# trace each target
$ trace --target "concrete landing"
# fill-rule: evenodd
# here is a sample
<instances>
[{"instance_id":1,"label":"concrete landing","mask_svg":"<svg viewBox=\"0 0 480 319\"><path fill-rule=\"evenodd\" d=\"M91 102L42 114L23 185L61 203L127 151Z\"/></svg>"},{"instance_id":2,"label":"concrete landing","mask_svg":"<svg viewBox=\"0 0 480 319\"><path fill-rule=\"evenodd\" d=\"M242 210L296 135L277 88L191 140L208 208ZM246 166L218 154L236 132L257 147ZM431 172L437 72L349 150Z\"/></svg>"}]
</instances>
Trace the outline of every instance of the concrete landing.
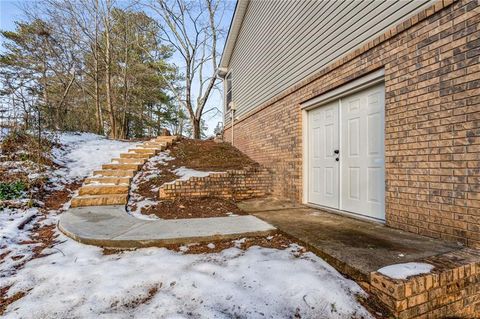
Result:
<instances>
[{"instance_id":1,"label":"concrete landing","mask_svg":"<svg viewBox=\"0 0 480 319\"><path fill-rule=\"evenodd\" d=\"M71 208L65 213L61 215L58 226L63 233L81 243L112 248L135 248L155 246L162 246L170 244L183 244L197 242L205 242L222 239L236 238L240 236L261 236L270 234L276 231L275 227L253 216L244 216L164 220L141 220L125 213L125 206L95 206Z\"/></svg>"},{"instance_id":2,"label":"concrete landing","mask_svg":"<svg viewBox=\"0 0 480 319\"><path fill-rule=\"evenodd\" d=\"M273 225L283 232L298 240L334 266L340 271L358 280L366 281L369 277L370 273L388 265L413 261L462 249L462 247L455 244L414 234L391 228L379 223L356 219L311 208L290 202L268 198L259 200L255 199L241 202L238 206L247 212L256 216Z\"/></svg>"}]
</instances>

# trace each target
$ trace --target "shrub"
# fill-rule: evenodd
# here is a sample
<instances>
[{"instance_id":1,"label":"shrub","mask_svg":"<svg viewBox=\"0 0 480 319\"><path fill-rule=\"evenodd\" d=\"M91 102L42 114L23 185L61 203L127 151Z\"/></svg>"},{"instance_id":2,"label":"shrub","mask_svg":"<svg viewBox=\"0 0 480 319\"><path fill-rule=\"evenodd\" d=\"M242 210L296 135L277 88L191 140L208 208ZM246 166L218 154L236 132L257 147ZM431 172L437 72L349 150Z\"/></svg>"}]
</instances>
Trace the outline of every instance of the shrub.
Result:
<instances>
[{"instance_id":1,"label":"shrub","mask_svg":"<svg viewBox=\"0 0 480 319\"><path fill-rule=\"evenodd\" d=\"M56 144L50 140L44 137L39 140L34 136L24 131L11 131L4 139L1 143L0 147L1 149L1 153L6 156L9 160L18 161L23 161L30 160L37 163L52 166L53 164L49 157L49 154L52 148Z\"/></svg>"},{"instance_id":2,"label":"shrub","mask_svg":"<svg viewBox=\"0 0 480 319\"><path fill-rule=\"evenodd\" d=\"M15 181L17 182L7 183L0 183L0 200L8 200L15 199L21 197L23 193L26 189L26 185L21 181Z\"/></svg>"}]
</instances>

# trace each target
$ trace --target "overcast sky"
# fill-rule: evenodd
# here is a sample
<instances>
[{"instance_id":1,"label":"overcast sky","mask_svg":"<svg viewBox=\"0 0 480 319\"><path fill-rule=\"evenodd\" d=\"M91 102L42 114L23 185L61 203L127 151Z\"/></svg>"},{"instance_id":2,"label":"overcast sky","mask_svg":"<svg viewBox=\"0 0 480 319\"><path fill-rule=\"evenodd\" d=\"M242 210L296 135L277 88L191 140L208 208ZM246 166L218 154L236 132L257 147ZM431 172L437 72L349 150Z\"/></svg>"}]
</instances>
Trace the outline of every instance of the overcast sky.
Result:
<instances>
[{"instance_id":1,"label":"overcast sky","mask_svg":"<svg viewBox=\"0 0 480 319\"><path fill-rule=\"evenodd\" d=\"M22 14L21 7L23 3L34 1L35 0L0 0L0 30L14 30L15 26L14 21L22 19ZM221 113L214 116L216 112L213 111L206 114L204 118L208 127L207 135L211 135L218 122L223 121ZM217 91L214 91L210 96L207 106L207 108L215 106L222 110L223 108L223 99L221 94ZM227 31L229 26L235 5L235 0L228 0L228 9L222 20L222 25ZM181 61L178 57L178 55L174 55L171 61L177 65L183 70ZM221 48L220 53L223 48L223 43L221 43ZM1 45L0 49L3 49ZM1 39L2 43L3 39Z\"/></svg>"}]
</instances>

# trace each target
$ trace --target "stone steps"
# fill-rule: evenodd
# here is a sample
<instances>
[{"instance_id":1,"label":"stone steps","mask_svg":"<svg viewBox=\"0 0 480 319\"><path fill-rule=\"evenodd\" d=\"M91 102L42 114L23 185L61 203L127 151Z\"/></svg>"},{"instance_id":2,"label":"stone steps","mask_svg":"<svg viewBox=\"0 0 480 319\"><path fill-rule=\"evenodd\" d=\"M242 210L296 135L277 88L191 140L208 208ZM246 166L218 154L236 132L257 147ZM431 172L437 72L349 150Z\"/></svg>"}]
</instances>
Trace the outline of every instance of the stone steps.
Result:
<instances>
[{"instance_id":1,"label":"stone steps","mask_svg":"<svg viewBox=\"0 0 480 319\"><path fill-rule=\"evenodd\" d=\"M107 170L103 169L101 170L97 170L93 172L94 177L102 176L115 177L134 177L134 176L136 172L135 170Z\"/></svg>"},{"instance_id":2,"label":"stone steps","mask_svg":"<svg viewBox=\"0 0 480 319\"><path fill-rule=\"evenodd\" d=\"M135 149L130 149L127 151L134 153L143 154L147 154L153 156L159 153L161 151L157 149L147 148L137 148Z\"/></svg>"},{"instance_id":3,"label":"stone steps","mask_svg":"<svg viewBox=\"0 0 480 319\"><path fill-rule=\"evenodd\" d=\"M111 194L107 195L85 195L74 197L71 202L71 207L97 206L116 205L126 205L128 198L128 194Z\"/></svg>"},{"instance_id":4,"label":"stone steps","mask_svg":"<svg viewBox=\"0 0 480 319\"><path fill-rule=\"evenodd\" d=\"M103 164L102 167L103 170L131 170L138 171L141 167L143 165L137 164L121 164L112 163L108 164Z\"/></svg>"},{"instance_id":5,"label":"stone steps","mask_svg":"<svg viewBox=\"0 0 480 319\"><path fill-rule=\"evenodd\" d=\"M112 159L112 161L113 164L134 164L143 165L147 160L147 158L116 158Z\"/></svg>"},{"instance_id":6,"label":"stone steps","mask_svg":"<svg viewBox=\"0 0 480 319\"><path fill-rule=\"evenodd\" d=\"M113 195L120 194L128 194L129 190L129 185L105 185L99 184L97 185L86 185L82 186L79 190L79 194L80 196L89 195L108 195L115 194Z\"/></svg>"},{"instance_id":7,"label":"stone steps","mask_svg":"<svg viewBox=\"0 0 480 319\"><path fill-rule=\"evenodd\" d=\"M152 141L148 141L142 144L147 145L152 145L161 146L165 146L165 147L172 143L173 142L168 141L164 141L150 140Z\"/></svg>"},{"instance_id":8,"label":"stone steps","mask_svg":"<svg viewBox=\"0 0 480 319\"><path fill-rule=\"evenodd\" d=\"M166 149L167 146L163 144L143 144L139 145L136 145L137 148L144 149L149 149L158 150L162 151Z\"/></svg>"},{"instance_id":9,"label":"stone steps","mask_svg":"<svg viewBox=\"0 0 480 319\"><path fill-rule=\"evenodd\" d=\"M129 185L130 181L131 181L131 177L90 177L86 179L85 180L84 184L110 184L117 185L124 184Z\"/></svg>"},{"instance_id":10,"label":"stone steps","mask_svg":"<svg viewBox=\"0 0 480 319\"><path fill-rule=\"evenodd\" d=\"M129 187L131 180L149 158L164 150L175 141L178 137L159 137L143 143L125 153L120 154L119 158L112 159L112 163L102 165L102 169L93 172L93 176L86 179L83 186L79 190L79 195L73 198L71 203L71 207L96 206L126 205L128 200Z\"/></svg>"},{"instance_id":11,"label":"stone steps","mask_svg":"<svg viewBox=\"0 0 480 319\"><path fill-rule=\"evenodd\" d=\"M178 140L178 136L159 136L155 138L152 140L159 141L164 141L173 142L177 140Z\"/></svg>"},{"instance_id":12,"label":"stone steps","mask_svg":"<svg viewBox=\"0 0 480 319\"><path fill-rule=\"evenodd\" d=\"M150 158L150 155L142 153L136 153L130 152L132 153L124 153L120 154L120 158L125 159L134 159L132 158L139 159L146 159L146 160Z\"/></svg>"}]
</instances>

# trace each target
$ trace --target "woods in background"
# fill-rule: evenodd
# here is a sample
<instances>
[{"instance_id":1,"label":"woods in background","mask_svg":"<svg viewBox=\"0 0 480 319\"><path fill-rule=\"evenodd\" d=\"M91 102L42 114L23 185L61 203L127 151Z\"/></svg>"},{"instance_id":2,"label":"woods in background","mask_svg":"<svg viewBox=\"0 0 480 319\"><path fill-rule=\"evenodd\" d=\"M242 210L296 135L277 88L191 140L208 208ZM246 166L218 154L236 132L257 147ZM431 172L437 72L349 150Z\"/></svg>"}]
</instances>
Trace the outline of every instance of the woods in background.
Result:
<instances>
[{"instance_id":1,"label":"woods in background","mask_svg":"<svg viewBox=\"0 0 480 319\"><path fill-rule=\"evenodd\" d=\"M94 132L118 139L159 135L165 127L175 134L185 134L200 138L206 101L211 92L217 85L215 77L217 58L218 27L215 16L219 3L208 1L188 4L177 0L169 4L162 0L150 2L146 5L137 2L127 3L123 1L117 4L114 0L45 0L25 12L27 17L26 21L17 21L15 31L2 31L4 49L0 57L0 108L4 117L8 116L23 129L40 132L44 129ZM176 52L187 65L177 65L172 62L172 57ZM194 86L200 92L196 95L191 94Z\"/></svg>"}]
</instances>

